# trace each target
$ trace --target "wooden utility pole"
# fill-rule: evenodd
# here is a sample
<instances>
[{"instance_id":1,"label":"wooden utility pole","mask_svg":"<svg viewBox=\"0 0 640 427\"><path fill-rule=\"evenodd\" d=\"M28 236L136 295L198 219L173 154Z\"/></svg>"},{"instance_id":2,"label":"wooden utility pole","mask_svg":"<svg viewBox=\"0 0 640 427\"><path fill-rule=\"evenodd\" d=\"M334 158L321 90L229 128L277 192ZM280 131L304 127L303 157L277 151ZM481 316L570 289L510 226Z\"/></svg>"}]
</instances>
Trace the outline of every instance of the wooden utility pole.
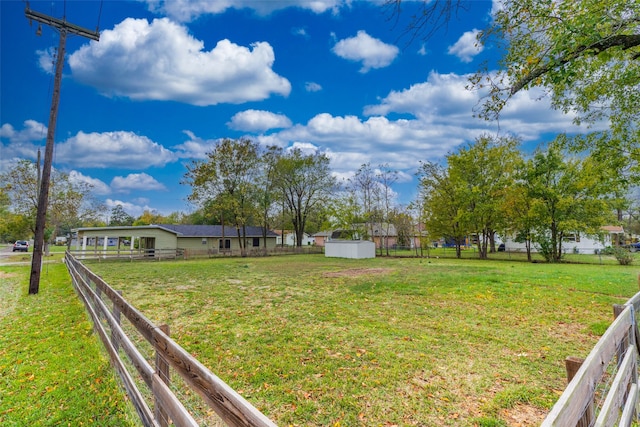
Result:
<instances>
[{"instance_id":1,"label":"wooden utility pole","mask_svg":"<svg viewBox=\"0 0 640 427\"><path fill-rule=\"evenodd\" d=\"M54 141L64 60L67 33L79 35L94 40L99 41L99 32L94 32L58 19L30 10L28 3L24 14L30 22L34 21L48 25L58 30L60 34L59 46L57 54L52 102L50 112L43 167L38 197L34 243L29 289L29 294L38 294L40 279L44 246L44 237L51 171L53 155Z\"/></svg>"}]
</instances>

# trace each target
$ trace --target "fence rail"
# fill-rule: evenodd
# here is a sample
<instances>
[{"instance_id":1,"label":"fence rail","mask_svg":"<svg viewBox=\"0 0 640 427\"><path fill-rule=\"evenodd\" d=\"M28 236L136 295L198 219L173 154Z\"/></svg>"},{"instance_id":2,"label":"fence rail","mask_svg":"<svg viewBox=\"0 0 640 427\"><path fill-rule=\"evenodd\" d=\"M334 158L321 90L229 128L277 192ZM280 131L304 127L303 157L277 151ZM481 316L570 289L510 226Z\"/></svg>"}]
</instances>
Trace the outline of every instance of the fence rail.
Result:
<instances>
[{"instance_id":1,"label":"fence rail","mask_svg":"<svg viewBox=\"0 0 640 427\"><path fill-rule=\"evenodd\" d=\"M144 426L164 427L172 423L177 426L197 426L198 423L186 407L192 405L177 398L170 379L169 367L180 375L184 383L202 399L217 415L224 425L235 427L275 427L274 423L170 338L166 327L156 326L97 275L88 269L68 251L65 256L65 262L72 278L74 288L85 305L93 321L95 329L108 352L110 359L124 386ZM140 338L127 333L122 323L122 315L126 318L132 327L151 347L155 353L153 358L144 356L139 344ZM140 383L146 387L146 391L140 388ZM149 360L155 360L155 367Z\"/></svg>"},{"instance_id":2,"label":"fence rail","mask_svg":"<svg viewBox=\"0 0 640 427\"><path fill-rule=\"evenodd\" d=\"M579 361L577 371L575 358L567 358L567 370L570 381L565 390L543 422L541 427L565 427L612 426L629 427L638 414L638 341L639 333L636 314L640 306L640 291L623 305L613 305L615 319L600 339L584 361Z\"/></svg>"},{"instance_id":3,"label":"fence rail","mask_svg":"<svg viewBox=\"0 0 640 427\"><path fill-rule=\"evenodd\" d=\"M220 257L239 256L243 255L239 249L230 250L208 249L186 249L182 248L172 249L116 249L110 248L106 250L95 248L83 250L73 250L67 251L76 258L85 261L113 261L117 260L134 261L155 261L179 259L215 258ZM319 254L323 253L323 247L315 246L291 247L282 247L278 246L273 248L247 248L245 254L252 257L294 254Z\"/></svg>"}]
</instances>

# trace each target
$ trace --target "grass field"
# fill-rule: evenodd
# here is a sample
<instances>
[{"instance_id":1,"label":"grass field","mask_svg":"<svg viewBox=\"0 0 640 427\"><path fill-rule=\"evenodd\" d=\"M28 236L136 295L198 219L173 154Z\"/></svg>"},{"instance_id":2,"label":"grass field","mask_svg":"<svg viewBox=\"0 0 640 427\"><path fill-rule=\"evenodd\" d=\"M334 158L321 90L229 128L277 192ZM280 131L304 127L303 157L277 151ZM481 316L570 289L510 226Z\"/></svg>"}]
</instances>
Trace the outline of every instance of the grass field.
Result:
<instances>
[{"instance_id":1,"label":"grass field","mask_svg":"<svg viewBox=\"0 0 640 427\"><path fill-rule=\"evenodd\" d=\"M43 265L39 295L27 295L30 268L23 266L0 266L0 425L12 427L33 426L103 426L123 427L137 425L136 413L125 401L110 367L108 359L103 352L81 303L74 292L65 266L59 263Z\"/></svg>"},{"instance_id":2,"label":"grass field","mask_svg":"<svg viewBox=\"0 0 640 427\"><path fill-rule=\"evenodd\" d=\"M370 260L327 259L320 255L148 263L106 263L89 265L157 324L169 323L174 339L279 425L316 426L518 426L538 425L565 385L564 359L568 356L585 357L612 320L612 303L622 303L638 291L637 268L606 265L533 264L502 261L379 258Z\"/></svg>"}]
</instances>

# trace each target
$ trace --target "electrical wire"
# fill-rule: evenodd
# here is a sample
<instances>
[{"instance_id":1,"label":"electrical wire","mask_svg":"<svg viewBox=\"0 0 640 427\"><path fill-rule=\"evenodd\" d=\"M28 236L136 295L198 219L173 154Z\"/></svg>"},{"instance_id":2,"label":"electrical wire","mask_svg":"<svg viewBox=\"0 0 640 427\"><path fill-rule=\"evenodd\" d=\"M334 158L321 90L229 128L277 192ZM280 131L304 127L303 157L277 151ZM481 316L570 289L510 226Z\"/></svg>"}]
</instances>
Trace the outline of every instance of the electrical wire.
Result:
<instances>
[{"instance_id":1,"label":"electrical wire","mask_svg":"<svg viewBox=\"0 0 640 427\"><path fill-rule=\"evenodd\" d=\"M100 27L101 13L102 15L103 0L100 0L99 12L97 24L96 28L96 32L99 32Z\"/></svg>"}]
</instances>

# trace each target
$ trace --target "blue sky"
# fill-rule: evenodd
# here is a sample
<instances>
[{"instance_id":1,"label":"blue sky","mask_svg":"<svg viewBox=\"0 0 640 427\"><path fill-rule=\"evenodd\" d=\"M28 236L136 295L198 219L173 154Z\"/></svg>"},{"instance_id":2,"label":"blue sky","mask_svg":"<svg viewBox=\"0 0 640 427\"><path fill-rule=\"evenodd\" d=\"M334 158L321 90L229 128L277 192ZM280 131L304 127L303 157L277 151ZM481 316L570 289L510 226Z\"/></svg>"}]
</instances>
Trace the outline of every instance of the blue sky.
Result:
<instances>
[{"instance_id":1,"label":"blue sky","mask_svg":"<svg viewBox=\"0 0 640 427\"><path fill-rule=\"evenodd\" d=\"M324 152L331 158L332 169L339 179L347 178L364 163L385 164L400 173L394 188L398 203L407 204L415 197L417 182L414 174L421 161L441 161L445 154L487 132L517 135L529 150L556 133L577 131L571 117L552 110L540 90L520 92L503 112L499 126L473 117L473 108L483 94L466 90L467 78L485 62L494 67L498 54L492 46L476 47L475 33L490 24L492 8L498 7L498 0L469 2L468 8L428 40L411 40L401 36L416 3L402 2L405 9L397 24L379 2L331 0L273 1L193 0L90 1L30 1L30 8L92 30L99 26L101 38L98 43L74 35L68 38L53 165L76 179L92 183L95 194L109 209L120 203L134 217L149 209L164 213L193 210L186 200L191 188L180 184L189 162L203 158L219 139L248 137L262 144ZM17 159L36 159L38 146L44 150L53 84L53 60L59 37L54 30L43 25L41 37L36 35L37 23L30 25L24 14L25 2L0 0L0 171L6 171Z\"/></svg>"}]
</instances>

